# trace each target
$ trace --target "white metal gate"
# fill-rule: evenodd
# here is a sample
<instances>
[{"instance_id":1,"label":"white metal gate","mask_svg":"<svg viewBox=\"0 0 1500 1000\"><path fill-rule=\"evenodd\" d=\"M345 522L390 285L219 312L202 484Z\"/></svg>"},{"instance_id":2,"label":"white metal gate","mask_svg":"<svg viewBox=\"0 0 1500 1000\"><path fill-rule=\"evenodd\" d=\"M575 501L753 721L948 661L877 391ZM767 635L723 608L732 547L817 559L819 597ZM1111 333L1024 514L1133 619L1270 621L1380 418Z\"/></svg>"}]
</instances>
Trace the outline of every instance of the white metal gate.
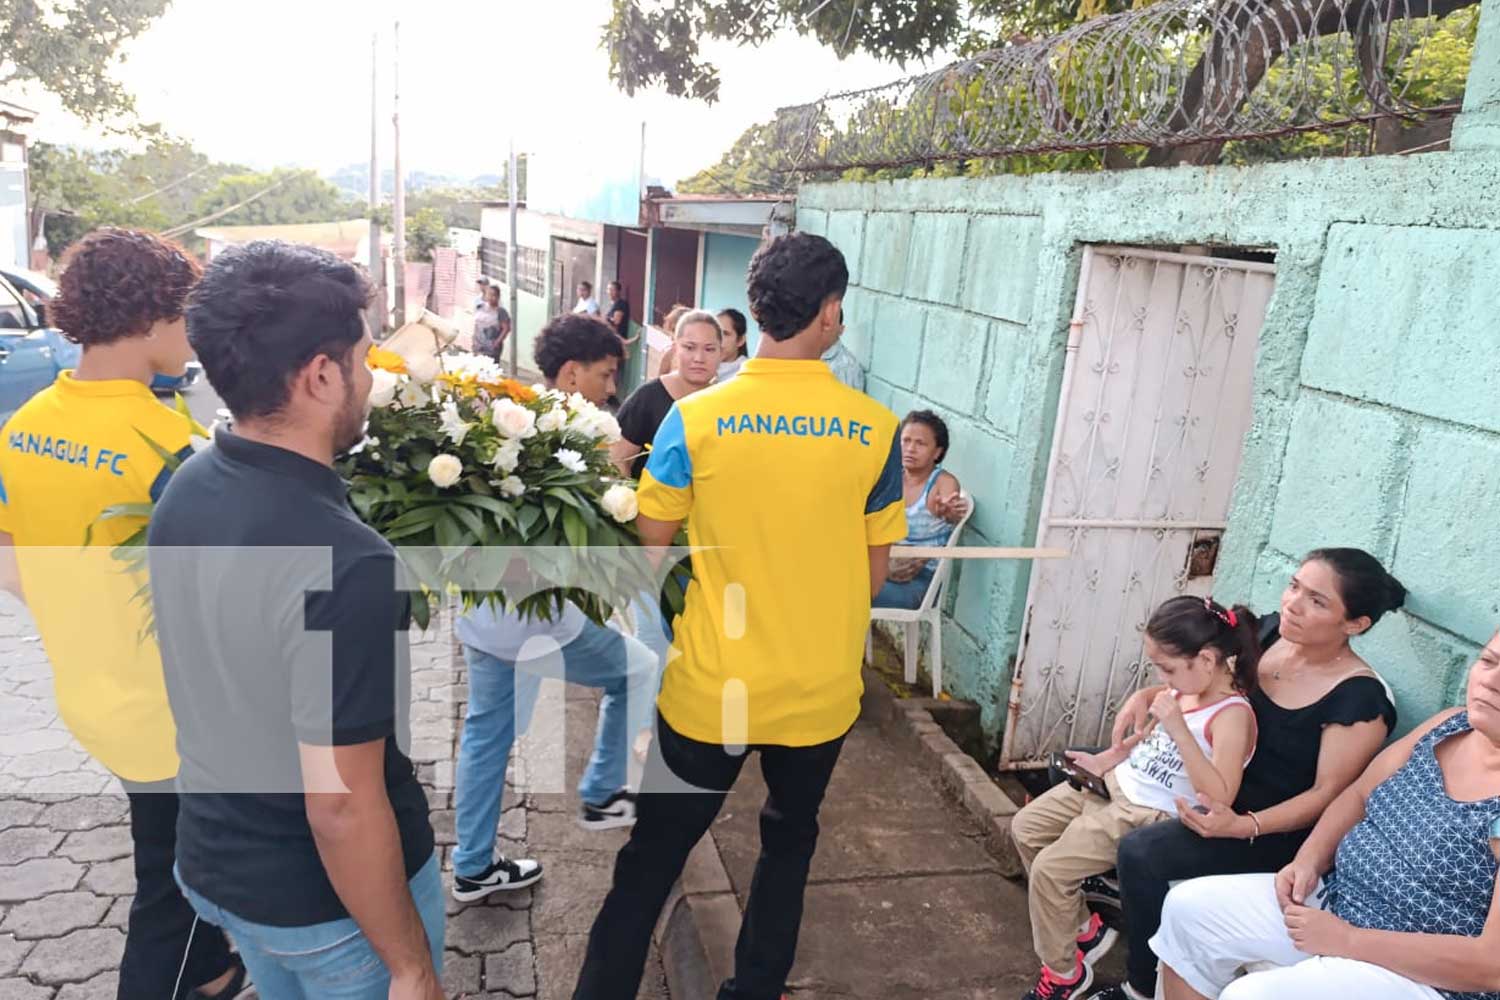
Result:
<instances>
[{"instance_id":1,"label":"white metal gate","mask_svg":"<svg viewBox=\"0 0 1500 1000\"><path fill-rule=\"evenodd\" d=\"M1036 545L1068 549L1068 559L1037 561L1033 566L1001 757L1002 764L1024 767L1058 748L1106 743L1118 705L1147 678L1141 635L1151 608L1172 595L1209 593L1252 408L1252 378L1260 331L1275 279L1271 264L1104 246L1086 248L1069 344Z\"/></svg>"}]
</instances>

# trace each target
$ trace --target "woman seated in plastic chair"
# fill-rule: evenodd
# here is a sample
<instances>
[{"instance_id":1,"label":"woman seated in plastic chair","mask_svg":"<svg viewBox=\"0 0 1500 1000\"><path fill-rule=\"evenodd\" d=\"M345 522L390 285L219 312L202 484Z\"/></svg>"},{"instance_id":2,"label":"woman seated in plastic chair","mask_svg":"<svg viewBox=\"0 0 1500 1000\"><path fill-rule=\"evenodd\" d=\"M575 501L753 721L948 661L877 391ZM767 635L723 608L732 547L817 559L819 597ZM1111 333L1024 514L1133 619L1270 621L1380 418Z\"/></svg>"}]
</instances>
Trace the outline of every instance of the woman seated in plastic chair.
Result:
<instances>
[{"instance_id":1,"label":"woman seated in plastic chair","mask_svg":"<svg viewBox=\"0 0 1500 1000\"><path fill-rule=\"evenodd\" d=\"M946 544L954 528L967 512L969 501L955 476L943 470L940 463L948 452L949 432L943 420L930 410L916 410L905 417L899 430L908 533L901 545L941 547ZM938 565L938 560L904 559L891 560L888 579L871 603L876 607L914 609L920 607Z\"/></svg>"}]
</instances>

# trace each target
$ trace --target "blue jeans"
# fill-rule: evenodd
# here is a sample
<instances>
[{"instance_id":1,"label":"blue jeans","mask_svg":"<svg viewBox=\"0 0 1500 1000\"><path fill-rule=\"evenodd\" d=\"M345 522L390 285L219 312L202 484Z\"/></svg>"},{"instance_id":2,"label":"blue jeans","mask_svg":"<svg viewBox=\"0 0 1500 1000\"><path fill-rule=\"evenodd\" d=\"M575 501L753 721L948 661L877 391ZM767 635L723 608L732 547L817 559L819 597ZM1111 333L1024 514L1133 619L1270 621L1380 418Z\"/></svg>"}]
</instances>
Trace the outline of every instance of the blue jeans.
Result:
<instances>
[{"instance_id":1,"label":"blue jeans","mask_svg":"<svg viewBox=\"0 0 1500 1000\"><path fill-rule=\"evenodd\" d=\"M453 855L454 872L464 876L478 875L492 863L510 754L516 735L528 727L543 677L558 673L545 656L511 663L466 645L463 650L468 667L469 699L455 774L456 845ZM599 804L626 785L634 735L649 726L653 715L657 656L643 643L590 621L576 639L561 648L561 673L565 681L603 690L594 749L577 790L584 802Z\"/></svg>"},{"instance_id":2,"label":"blue jeans","mask_svg":"<svg viewBox=\"0 0 1500 1000\"><path fill-rule=\"evenodd\" d=\"M933 568L924 568L911 581L901 582L887 580L872 601L872 607L896 608L914 610L918 608L926 594L935 571Z\"/></svg>"},{"instance_id":3,"label":"blue jeans","mask_svg":"<svg viewBox=\"0 0 1500 1000\"><path fill-rule=\"evenodd\" d=\"M635 637L647 647L657 658L649 689L653 702L659 692L673 637L670 624L662 614L657 596L648 591L643 591L629 607L635 623ZM642 730L649 732L654 720L654 715L648 715Z\"/></svg>"},{"instance_id":4,"label":"blue jeans","mask_svg":"<svg viewBox=\"0 0 1500 1000\"><path fill-rule=\"evenodd\" d=\"M208 900L183 883L179 873L177 880L190 904L204 921L219 926L232 937L262 1000L387 1000L391 981L389 972L353 918L300 927L268 926L244 920ZM435 969L441 978L444 942L445 902L436 853L409 882L412 897L425 929Z\"/></svg>"}]
</instances>

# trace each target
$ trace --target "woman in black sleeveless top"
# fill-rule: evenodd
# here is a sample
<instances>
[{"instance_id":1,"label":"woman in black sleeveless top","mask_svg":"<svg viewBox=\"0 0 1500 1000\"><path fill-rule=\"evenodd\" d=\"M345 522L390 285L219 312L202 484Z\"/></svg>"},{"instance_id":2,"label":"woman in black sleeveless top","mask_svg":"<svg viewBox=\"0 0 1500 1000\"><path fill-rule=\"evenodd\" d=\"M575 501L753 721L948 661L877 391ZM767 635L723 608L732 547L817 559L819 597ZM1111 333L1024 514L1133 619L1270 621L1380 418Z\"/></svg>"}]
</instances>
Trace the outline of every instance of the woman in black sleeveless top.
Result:
<instances>
[{"instance_id":1,"label":"woman in black sleeveless top","mask_svg":"<svg viewBox=\"0 0 1500 1000\"><path fill-rule=\"evenodd\" d=\"M1099 1000L1154 996L1157 960L1148 943L1160 923L1162 905L1172 882L1206 875L1277 871L1290 861L1325 808L1363 771L1393 730L1397 713L1384 683L1349 646L1350 639L1368 630L1383 614L1401 607L1406 591L1372 556L1358 549L1324 549L1309 553L1281 596L1280 615L1267 616L1276 625L1259 668L1260 686L1252 697L1260 737L1234 804L1205 801L1179 804L1180 822L1165 822L1133 832L1122 841L1117 861L1129 950L1127 984L1095 995ZM1134 695L1121 709L1114 736L1116 743L1145 722L1145 708L1156 688Z\"/></svg>"}]
</instances>

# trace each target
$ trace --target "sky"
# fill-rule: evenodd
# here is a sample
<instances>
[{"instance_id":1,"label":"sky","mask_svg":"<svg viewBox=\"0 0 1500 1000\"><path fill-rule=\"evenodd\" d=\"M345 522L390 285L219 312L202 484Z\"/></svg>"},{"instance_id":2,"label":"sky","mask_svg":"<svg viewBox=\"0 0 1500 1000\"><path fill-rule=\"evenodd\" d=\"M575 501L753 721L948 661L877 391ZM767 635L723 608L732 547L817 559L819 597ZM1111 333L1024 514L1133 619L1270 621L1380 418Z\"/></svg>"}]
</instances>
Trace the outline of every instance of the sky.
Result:
<instances>
[{"instance_id":1,"label":"sky","mask_svg":"<svg viewBox=\"0 0 1500 1000\"><path fill-rule=\"evenodd\" d=\"M628 98L608 80L608 56L599 46L601 27L609 18L610 0L176 0L166 14L128 48L116 75L136 96L139 112L212 157L262 169L296 165L327 172L369 158L371 32L380 32L381 168L391 167L391 24L400 15L403 168L465 177L500 172L512 135L521 151L590 153L608 157L637 157L641 122L646 124L646 174L669 184L717 161L747 126L770 119L778 106L812 101L826 93L877 85L919 71L857 55L841 61L814 41L788 33L755 50L716 41L704 47L720 68L722 84L719 103L708 105L651 92ZM34 92L17 95L44 113L32 134L37 140L118 146L119 142L63 113L56 102Z\"/></svg>"}]
</instances>

